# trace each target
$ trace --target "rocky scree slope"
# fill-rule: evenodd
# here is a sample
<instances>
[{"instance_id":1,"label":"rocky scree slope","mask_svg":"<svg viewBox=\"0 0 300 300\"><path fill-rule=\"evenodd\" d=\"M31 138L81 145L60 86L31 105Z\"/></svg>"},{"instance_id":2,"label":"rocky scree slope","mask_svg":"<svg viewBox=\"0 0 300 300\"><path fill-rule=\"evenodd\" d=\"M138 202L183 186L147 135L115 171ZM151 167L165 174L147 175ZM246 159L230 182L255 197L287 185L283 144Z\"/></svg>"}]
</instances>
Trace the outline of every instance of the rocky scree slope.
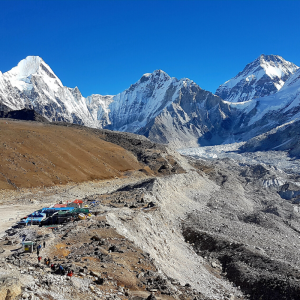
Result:
<instances>
[{"instance_id":1,"label":"rocky scree slope","mask_svg":"<svg viewBox=\"0 0 300 300\"><path fill-rule=\"evenodd\" d=\"M202 203L203 208L192 211L182 224L182 228L185 239L201 257L205 257L215 268L219 268L221 274L230 280L252 299L298 299L300 287L299 283L300 273L300 263L297 253L299 245L300 221L299 206L298 202L281 196L280 182L286 181L288 186L296 179L292 175L288 175L281 171L265 165L241 165L230 158L221 160L190 160L200 174L205 174L221 188L215 189L206 199L200 194L194 194L194 200Z\"/></svg>"},{"instance_id":2,"label":"rocky scree slope","mask_svg":"<svg viewBox=\"0 0 300 300\"><path fill-rule=\"evenodd\" d=\"M64 289L57 289L57 281L43 270L28 269L28 266L35 268L36 256L27 257L18 252L10 252L6 261L10 266L16 265L17 270L25 271L25 277L33 275L38 277L35 285L25 284L55 298L59 290L68 299L68 291L80 291L80 296L85 295L92 298L95 294L104 295L102 286L90 280L107 279L107 285L114 291L105 296L118 295L116 285L126 278L119 274L126 272L134 286L147 290L148 281L151 289L158 290L160 294L182 299L236 299L248 298L253 299L296 299L299 292L300 264L297 250L299 246L300 218L296 192L290 200L278 190L285 183L291 183L289 187L299 179L269 166L240 164L230 159L211 161L188 160L179 156L177 161L180 166L184 166L185 173L149 178L139 182L123 186L106 194L102 193L87 196L86 201L99 201L98 217L86 224L80 221L77 226L63 227L50 238L49 243L55 242L46 254L62 263L74 266L80 277L73 282L75 286L71 287L67 280L62 279L58 285ZM144 137L134 138L133 134L104 131L87 128L88 131L96 131L107 139L114 140L125 146L146 148L152 143ZM148 267L151 263L154 271L163 274L163 278L157 280L158 274L152 276L145 268L145 262ZM136 259L140 258L136 265L129 265L121 251ZM16 240L26 233L9 230L7 235ZM70 127L81 128L77 125L63 124L59 128ZM19 260L26 261L29 265L19 267ZM145 210L147 203L154 203L154 207ZM183 289L187 282L193 289ZM4 240L0 247L8 246ZM180 298L178 291L186 294ZM133 246L128 241L134 242L135 247L133 252ZM47 235L41 230L38 235ZM111 254L106 253L113 246ZM90 271L99 273L94 276Z\"/></svg>"},{"instance_id":3,"label":"rocky scree slope","mask_svg":"<svg viewBox=\"0 0 300 300\"><path fill-rule=\"evenodd\" d=\"M202 294L192 289L190 285L184 286L174 279L166 276L156 268L151 257L144 251L122 236L107 222L105 210L113 210L110 204L117 201L104 201L102 205L94 212L98 215L86 220L65 224L53 232L49 229L32 226L28 228L13 228L7 231L6 239L0 241L1 248L3 251L0 255L0 279L2 283L0 290L1 299L79 299L152 300L169 300L173 299L198 300L207 300ZM41 250L41 256L50 258L52 262L73 270L75 274L71 277L61 276L57 267L53 270L43 263L38 264L36 254L23 253L22 249L17 249L20 238L34 240L42 244L45 240L47 247Z\"/></svg>"}]
</instances>

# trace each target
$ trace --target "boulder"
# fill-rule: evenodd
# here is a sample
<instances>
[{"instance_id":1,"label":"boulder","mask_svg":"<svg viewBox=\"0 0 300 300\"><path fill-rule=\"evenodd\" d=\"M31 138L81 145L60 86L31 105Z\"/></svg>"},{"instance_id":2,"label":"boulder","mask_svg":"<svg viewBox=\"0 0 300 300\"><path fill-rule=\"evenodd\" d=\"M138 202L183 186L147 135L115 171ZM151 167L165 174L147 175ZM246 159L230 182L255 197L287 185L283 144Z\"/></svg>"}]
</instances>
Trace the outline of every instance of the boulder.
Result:
<instances>
[{"instance_id":1,"label":"boulder","mask_svg":"<svg viewBox=\"0 0 300 300\"><path fill-rule=\"evenodd\" d=\"M17 299L19 295L20 295L22 291L21 289L21 285L20 281L16 278L8 275L3 275L1 276L0 277L0 299L11 300Z\"/></svg>"}]
</instances>

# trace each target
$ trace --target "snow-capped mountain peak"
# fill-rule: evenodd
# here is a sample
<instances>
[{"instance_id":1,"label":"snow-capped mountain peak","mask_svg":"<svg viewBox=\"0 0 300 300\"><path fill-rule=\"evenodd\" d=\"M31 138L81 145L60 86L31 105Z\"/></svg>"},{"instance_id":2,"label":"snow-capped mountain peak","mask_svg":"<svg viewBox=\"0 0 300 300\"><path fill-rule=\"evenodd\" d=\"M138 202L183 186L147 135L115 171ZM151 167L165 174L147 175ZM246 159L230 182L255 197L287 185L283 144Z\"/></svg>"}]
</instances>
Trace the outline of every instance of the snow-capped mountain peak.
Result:
<instances>
[{"instance_id":1,"label":"snow-capped mountain peak","mask_svg":"<svg viewBox=\"0 0 300 300\"><path fill-rule=\"evenodd\" d=\"M216 94L226 101L235 102L242 102L257 98L264 97L275 93L281 89L286 81L299 67L292 63L287 61L280 56L276 55L266 55L262 54L252 62L246 65L243 71L238 73L235 77L227 81L217 89Z\"/></svg>"},{"instance_id":2,"label":"snow-capped mountain peak","mask_svg":"<svg viewBox=\"0 0 300 300\"><path fill-rule=\"evenodd\" d=\"M12 109L33 108L39 113L52 121L64 121L81 124L93 127L97 127L99 123L92 120L90 113L85 102L85 98L81 94L78 88L73 88L64 87L62 83L50 67L40 56L29 56L19 62L18 65L2 75L0 79L0 99L3 104Z\"/></svg>"},{"instance_id":3,"label":"snow-capped mountain peak","mask_svg":"<svg viewBox=\"0 0 300 300\"><path fill-rule=\"evenodd\" d=\"M145 73L136 84L140 84L148 81L151 82L166 81L172 78L165 72L161 70L156 70L151 73Z\"/></svg>"},{"instance_id":4,"label":"snow-capped mountain peak","mask_svg":"<svg viewBox=\"0 0 300 300\"><path fill-rule=\"evenodd\" d=\"M32 84L31 80L33 75L38 76L42 76L51 87L51 89L56 91L63 86L59 78L55 75L50 66L46 64L42 58L38 56L28 56L19 62L17 66L13 68L9 71L5 73L6 77L11 81L12 86L17 88L21 91L28 90L32 90Z\"/></svg>"},{"instance_id":5,"label":"snow-capped mountain peak","mask_svg":"<svg viewBox=\"0 0 300 300\"><path fill-rule=\"evenodd\" d=\"M260 65L264 70L267 75L272 79L280 78L280 79L290 75L294 73L299 67L298 67L294 64L285 60L280 56L276 55L265 55L263 54L259 57L260 61ZM281 80L281 84L276 86L278 90L283 86L284 82L285 81Z\"/></svg>"}]
</instances>

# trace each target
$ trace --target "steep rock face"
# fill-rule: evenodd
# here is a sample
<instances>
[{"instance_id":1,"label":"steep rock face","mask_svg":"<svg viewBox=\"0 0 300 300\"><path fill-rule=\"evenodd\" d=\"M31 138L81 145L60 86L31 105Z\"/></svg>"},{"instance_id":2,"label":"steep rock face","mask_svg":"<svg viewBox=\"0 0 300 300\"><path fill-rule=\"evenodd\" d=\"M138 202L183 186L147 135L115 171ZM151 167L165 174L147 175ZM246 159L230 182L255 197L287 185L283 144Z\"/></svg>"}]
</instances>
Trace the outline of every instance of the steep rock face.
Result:
<instances>
[{"instance_id":1,"label":"steep rock face","mask_svg":"<svg viewBox=\"0 0 300 300\"><path fill-rule=\"evenodd\" d=\"M234 110L230 110L229 105L225 103L218 97L207 91L203 90L192 81L188 81L188 84L181 86L174 101L163 109L163 111L159 114L144 127L137 132L143 134L151 140L161 143L168 143L174 147L179 148L187 146L207 145L211 143L221 143L227 135L232 126L234 115Z\"/></svg>"},{"instance_id":2,"label":"steep rock face","mask_svg":"<svg viewBox=\"0 0 300 300\"><path fill-rule=\"evenodd\" d=\"M113 102L109 105L110 113L109 115L111 124L108 128L114 130L132 132L142 134L156 142L170 144L175 147L194 146L198 144L200 139L202 144L210 143L212 138L217 142L223 141L224 131L230 130L231 124L229 105L225 103L218 97L209 92L202 89L190 79L184 78L180 80L171 77L161 70L157 70L150 74L146 74L136 83L122 93L115 96ZM209 131L218 132L216 137Z\"/></svg>"},{"instance_id":3,"label":"steep rock face","mask_svg":"<svg viewBox=\"0 0 300 300\"><path fill-rule=\"evenodd\" d=\"M85 98L86 105L90 113L92 119L95 123L97 128L104 128L110 124L111 124L109 117L109 113L110 111L109 106L113 101L113 97L115 96L107 95L105 96L97 94L92 95Z\"/></svg>"},{"instance_id":4,"label":"steep rock face","mask_svg":"<svg viewBox=\"0 0 300 300\"><path fill-rule=\"evenodd\" d=\"M8 118L20 120L26 120L42 122L48 123L49 121L44 117L39 114L34 110L23 108L25 109L20 110L6 111L7 112L1 111L0 112L0 117L3 118Z\"/></svg>"},{"instance_id":5,"label":"steep rock face","mask_svg":"<svg viewBox=\"0 0 300 300\"><path fill-rule=\"evenodd\" d=\"M241 102L274 94L281 89L286 81L299 67L292 63L285 60L280 56L276 55L262 55L245 67L243 71L239 73L233 78L223 84L217 89L216 94L225 100L232 102Z\"/></svg>"},{"instance_id":6,"label":"steep rock face","mask_svg":"<svg viewBox=\"0 0 300 300\"><path fill-rule=\"evenodd\" d=\"M299 140L300 132L300 120L296 121L292 121L277 127L267 132L257 136L247 141L240 149L241 152L269 151L271 150L278 151L288 151L290 155L294 156L298 158L300 157L300 144Z\"/></svg>"},{"instance_id":7,"label":"steep rock face","mask_svg":"<svg viewBox=\"0 0 300 300\"><path fill-rule=\"evenodd\" d=\"M130 86L130 88L119 94L114 97L114 101L109 105L111 126L107 127L110 129L122 131L135 132L143 127L160 113L165 107L176 99L181 83L176 78L172 78L164 72L160 70L156 70L151 74L144 74L138 82Z\"/></svg>"}]
</instances>

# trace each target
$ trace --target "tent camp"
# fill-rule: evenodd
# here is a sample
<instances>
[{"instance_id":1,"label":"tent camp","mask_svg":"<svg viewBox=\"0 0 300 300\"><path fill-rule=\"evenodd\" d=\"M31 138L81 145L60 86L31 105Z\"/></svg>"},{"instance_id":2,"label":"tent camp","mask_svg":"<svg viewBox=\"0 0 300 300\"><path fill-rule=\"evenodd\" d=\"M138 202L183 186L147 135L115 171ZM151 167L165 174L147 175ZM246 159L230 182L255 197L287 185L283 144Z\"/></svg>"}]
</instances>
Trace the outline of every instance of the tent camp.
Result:
<instances>
[{"instance_id":1,"label":"tent camp","mask_svg":"<svg viewBox=\"0 0 300 300\"><path fill-rule=\"evenodd\" d=\"M72 202L67 204L68 207L71 207L82 208L83 204L83 202L84 201L77 199Z\"/></svg>"}]
</instances>

